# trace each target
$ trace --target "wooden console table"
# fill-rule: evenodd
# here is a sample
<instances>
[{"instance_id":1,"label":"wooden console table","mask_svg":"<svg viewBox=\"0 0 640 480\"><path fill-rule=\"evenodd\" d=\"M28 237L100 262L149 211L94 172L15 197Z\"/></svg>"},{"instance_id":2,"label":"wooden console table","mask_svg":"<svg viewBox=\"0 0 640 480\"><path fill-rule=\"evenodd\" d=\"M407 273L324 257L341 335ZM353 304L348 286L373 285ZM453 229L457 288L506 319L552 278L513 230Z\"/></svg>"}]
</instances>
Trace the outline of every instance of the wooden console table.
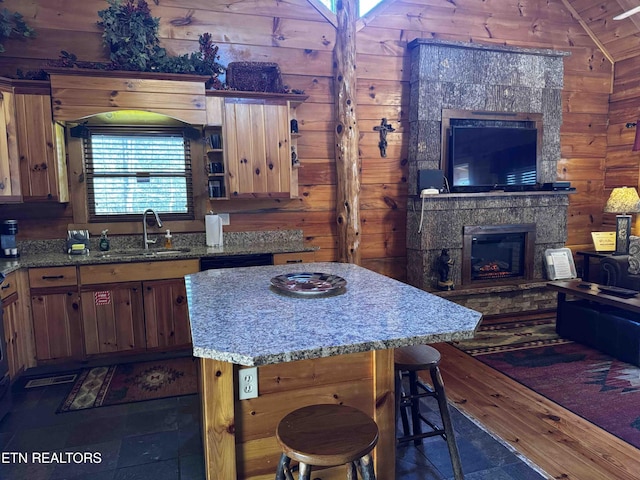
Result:
<instances>
[{"instance_id":1,"label":"wooden console table","mask_svg":"<svg viewBox=\"0 0 640 480\"><path fill-rule=\"evenodd\" d=\"M582 288L577 286L580 284L589 283L582 280L569 280L567 281L554 281L547 284L549 288L558 291L558 303L566 301L566 296L571 295L606 305L617 307L631 312L640 313L640 295L628 298L605 293L598 289L598 284L590 283L590 288Z\"/></svg>"}]
</instances>

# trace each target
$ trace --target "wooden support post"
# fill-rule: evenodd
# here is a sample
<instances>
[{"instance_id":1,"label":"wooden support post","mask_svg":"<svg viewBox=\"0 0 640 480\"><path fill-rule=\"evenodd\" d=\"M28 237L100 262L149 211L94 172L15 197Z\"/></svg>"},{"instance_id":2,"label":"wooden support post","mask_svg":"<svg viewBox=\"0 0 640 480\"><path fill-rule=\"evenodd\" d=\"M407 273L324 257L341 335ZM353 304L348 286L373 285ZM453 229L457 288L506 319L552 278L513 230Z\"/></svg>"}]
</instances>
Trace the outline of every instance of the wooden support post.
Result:
<instances>
[{"instance_id":1,"label":"wooden support post","mask_svg":"<svg viewBox=\"0 0 640 480\"><path fill-rule=\"evenodd\" d=\"M356 111L356 29L357 9L356 0L337 0L336 9L337 23L336 42L334 50L335 128L335 148L337 187L336 210L337 215L338 257L340 262L360 264L361 260L360 243L360 216L359 205L361 165L358 146L359 134Z\"/></svg>"}]
</instances>

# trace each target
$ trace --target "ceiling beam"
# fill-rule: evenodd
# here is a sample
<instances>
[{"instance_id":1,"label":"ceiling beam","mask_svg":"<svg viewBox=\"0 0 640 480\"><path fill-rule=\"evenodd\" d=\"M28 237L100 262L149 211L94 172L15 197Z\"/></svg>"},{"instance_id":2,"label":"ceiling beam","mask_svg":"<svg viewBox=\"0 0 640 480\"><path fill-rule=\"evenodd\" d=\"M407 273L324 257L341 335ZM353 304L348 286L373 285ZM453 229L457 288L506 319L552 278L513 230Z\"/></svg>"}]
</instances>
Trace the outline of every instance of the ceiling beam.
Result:
<instances>
[{"instance_id":1,"label":"ceiling beam","mask_svg":"<svg viewBox=\"0 0 640 480\"><path fill-rule=\"evenodd\" d=\"M575 9L568 0L561 0L564 5L568 10L576 21L581 25L588 35L605 56L610 62L612 66L615 65L615 60L602 43ZM617 0L620 1L628 1L626 0Z\"/></svg>"}]
</instances>

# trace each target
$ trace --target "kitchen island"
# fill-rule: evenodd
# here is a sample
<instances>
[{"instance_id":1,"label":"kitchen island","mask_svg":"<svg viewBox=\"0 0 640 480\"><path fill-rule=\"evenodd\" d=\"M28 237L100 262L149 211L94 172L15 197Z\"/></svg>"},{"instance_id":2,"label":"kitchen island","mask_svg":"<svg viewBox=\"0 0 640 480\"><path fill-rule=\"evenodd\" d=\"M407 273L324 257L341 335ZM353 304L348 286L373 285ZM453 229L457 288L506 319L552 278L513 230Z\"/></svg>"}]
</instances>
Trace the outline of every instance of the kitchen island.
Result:
<instances>
[{"instance_id":1,"label":"kitchen island","mask_svg":"<svg viewBox=\"0 0 640 480\"><path fill-rule=\"evenodd\" d=\"M211 270L185 276L194 355L200 358L199 378L205 465L208 480L249 479L253 480L273 478L280 452L275 436L276 424L290 411L306 405L322 403L340 403L358 408L374 418L380 428L380 439L374 452L376 475L381 479L395 479L395 433L393 349L397 347L472 338L482 314L353 264L333 263L304 264ZM346 287L328 296L283 294L269 284L272 277L297 272L319 272L336 275L346 280ZM239 400L238 379L244 368L258 366L258 397ZM324 480L344 478L344 468L335 467L313 475Z\"/></svg>"}]
</instances>

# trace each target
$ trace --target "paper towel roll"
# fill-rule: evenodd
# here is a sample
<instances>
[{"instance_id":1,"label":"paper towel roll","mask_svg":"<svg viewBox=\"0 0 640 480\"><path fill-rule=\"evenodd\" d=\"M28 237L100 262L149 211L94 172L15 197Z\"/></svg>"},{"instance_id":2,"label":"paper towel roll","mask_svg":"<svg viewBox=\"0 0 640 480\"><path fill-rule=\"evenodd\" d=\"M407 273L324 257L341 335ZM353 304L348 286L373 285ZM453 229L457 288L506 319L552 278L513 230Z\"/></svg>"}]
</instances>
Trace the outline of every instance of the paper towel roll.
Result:
<instances>
[{"instance_id":1,"label":"paper towel roll","mask_svg":"<svg viewBox=\"0 0 640 480\"><path fill-rule=\"evenodd\" d=\"M219 215L213 214L209 214L205 216L206 245L210 247L223 247L223 235L222 220Z\"/></svg>"}]
</instances>

